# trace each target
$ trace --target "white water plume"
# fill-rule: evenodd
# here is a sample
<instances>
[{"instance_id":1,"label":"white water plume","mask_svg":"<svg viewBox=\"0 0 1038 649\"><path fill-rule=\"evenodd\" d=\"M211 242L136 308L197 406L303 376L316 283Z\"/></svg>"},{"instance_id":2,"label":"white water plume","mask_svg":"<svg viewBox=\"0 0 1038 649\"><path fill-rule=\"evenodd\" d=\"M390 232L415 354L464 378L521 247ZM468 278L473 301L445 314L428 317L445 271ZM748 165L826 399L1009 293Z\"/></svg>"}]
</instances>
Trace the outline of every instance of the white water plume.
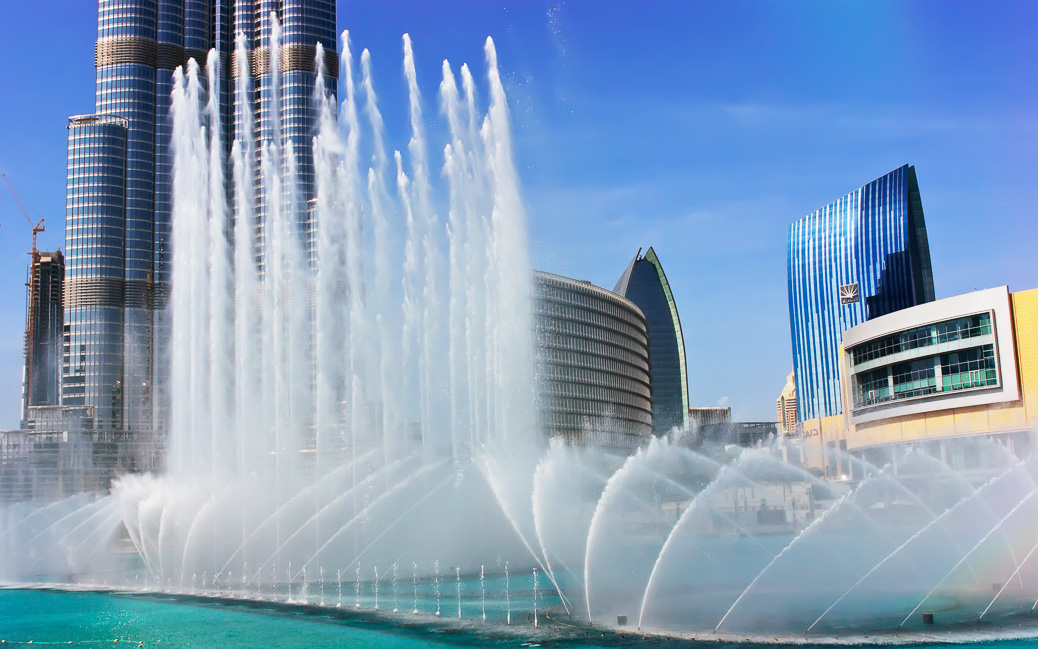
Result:
<instances>
[{"instance_id":1,"label":"white water plume","mask_svg":"<svg viewBox=\"0 0 1038 649\"><path fill-rule=\"evenodd\" d=\"M440 565L457 583L458 607L514 621L537 587L519 576L544 573L536 598L602 626L629 622L654 632L829 633L912 624L920 610L959 623L1028 613L1038 597L1037 461L1017 458L996 442L977 443L977 466L954 468L928 450L891 448L891 465L877 468L841 455L854 480L834 483L813 476L779 447L746 450L680 447L674 440L655 440L629 459L545 441L536 419L526 226L503 86L492 39L486 42L486 110L469 67L443 62L438 102L448 140L431 143L411 40L403 44L410 130L406 152L390 150L367 49L356 66L348 33L343 35L339 97L317 45L312 101L314 129L305 143L283 130L280 28L273 17L267 51L270 74L252 84L245 37L237 40L233 130L219 125L216 86L220 58L211 53L205 75L193 60L175 73L172 106L174 147L171 432L166 476L122 476L107 496L80 495L56 503L0 505L0 578L100 583L119 577L121 587L318 604L309 593L335 593L342 606L344 577L361 607L380 586L362 575L392 575L392 591L430 616L440 596ZM302 177L312 150L314 196ZM398 566L411 573L405 592L397 593Z\"/></svg>"},{"instance_id":2,"label":"white water plume","mask_svg":"<svg viewBox=\"0 0 1038 649\"><path fill-rule=\"evenodd\" d=\"M477 130L474 82L464 67L465 100L460 97L446 62L442 106L451 136L444 158L443 188L434 182L411 40L402 39L412 132L406 153L395 151L395 193L387 187L390 169L368 52L357 71L348 33L342 34L342 104L337 106L318 45L313 102L316 125L311 143L315 196L306 197L300 177L302 147L282 130L281 74L270 74L267 136L258 138L249 76L241 68L235 87L236 128L229 161L225 159L214 86L202 82L218 78L218 56L210 55L207 76L193 62L176 74L173 101L175 167L174 218L174 371L169 474L151 485L160 492L119 492L138 501L136 542L148 566L160 579L253 566L335 567L344 571L375 538L388 548L397 543L384 529L436 536L430 516L453 519L463 511L479 512L480 526L503 515L471 460L508 448L530 447L532 458L544 443L529 412L533 403L533 348L525 226L511 150L507 113L492 41L487 44L490 107ZM438 560L480 561L462 546L428 549ZM280 69L280 28L273 16L268 50L270 70ZM421 495L453 473L451 487L434 502ZM246 496L265 501L266 516L235 500ZM440 195L452 206L446 222L436 211ZM225 191L225 164L232 169L232 196ZM248 61L244 39L238 39L237 61ZM187 493L199 487L213 495L200 501ZM169 511L191 506L187 517Z\"/></svg>"}]
</instances>

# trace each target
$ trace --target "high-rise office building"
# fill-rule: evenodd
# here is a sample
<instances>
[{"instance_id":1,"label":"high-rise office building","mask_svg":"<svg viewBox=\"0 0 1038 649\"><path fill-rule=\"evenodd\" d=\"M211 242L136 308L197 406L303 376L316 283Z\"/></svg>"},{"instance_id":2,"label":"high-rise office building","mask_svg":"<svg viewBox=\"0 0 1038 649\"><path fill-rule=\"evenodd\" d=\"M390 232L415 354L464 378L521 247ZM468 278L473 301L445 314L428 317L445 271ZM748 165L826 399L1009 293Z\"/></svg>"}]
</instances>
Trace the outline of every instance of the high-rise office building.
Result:
<instances>
[{"instance_id":1,"label":"high-rise office building","mask_svg":"<svg viewBox=\"0 0 1038 649\"><path fill-rule=\"evenodd\" d=\"M649 357L651 384L653 430L656 435L665 434L675 427L686 429L689 424L689 404L685 347L679 316L672 292L661 264L651 246L643 257L640 249L624 272L613 291L627 298L641 309L646 318L649 340Z\"/></svg>"},{"instance_id":2,"label":"high-rise office building","mask_svg":"<svg viewBox=\"0 0 1038 649\"><path fill-rule=\"evenodd\" d=\"M844 331L863 322L905 308L935 300L929 249L915 168L907 164L875 180L790 225L787 265L790 323L798 415L800 421L841 414L841 399L838 364L838 348Z\"/></svg>"},{"instance_id":3,"label":"high-rise office building","mask_svg":"<svg viewBox=\"0 0 1038 649\"><path fill-rule=\"evenodd\" d=\"M60 251L48 252L33 251L27 281L25 357L22 428L26 427L28 408L34 406L56 406L60 403L61 345L63 317L63 286L65 270L64 256Z\"/></svg>"},{"instance_id":4,"label":"high-rise office building","mask_svg":"<svg viewBox=\"0 0 1038 649\"><path fill-rule=\"evenodd\" d=\"M208 50L216 50L220 66L216 86L220 127L229 151L232 137L242 138L245 124L253 123L257 141L268 141L279 133L282 147L294 152L306 198L313 195L312 131L315 120L313 94L316 77L316 47L319 42L325 50L324 68L333 89L338 75L334 0L99 0L96 52L96 114L69 118L66 249L68 274L62 392L63 405L91 407L96 428L153 432L164 425L168 324L164 311L168 300L171 262L172 165L170 103L175 68L194 58L204 71ZM237 105L233 90L238 71L233 54L237 34L243 34L249 54L250 95L244 105ZM270 44L276 18L280 24L278 83L274 83ZM272 106L276 99L281 120L274 125ZM264 209L261 202L257 227L262 234Z\"/></svg>"}]
</instances>

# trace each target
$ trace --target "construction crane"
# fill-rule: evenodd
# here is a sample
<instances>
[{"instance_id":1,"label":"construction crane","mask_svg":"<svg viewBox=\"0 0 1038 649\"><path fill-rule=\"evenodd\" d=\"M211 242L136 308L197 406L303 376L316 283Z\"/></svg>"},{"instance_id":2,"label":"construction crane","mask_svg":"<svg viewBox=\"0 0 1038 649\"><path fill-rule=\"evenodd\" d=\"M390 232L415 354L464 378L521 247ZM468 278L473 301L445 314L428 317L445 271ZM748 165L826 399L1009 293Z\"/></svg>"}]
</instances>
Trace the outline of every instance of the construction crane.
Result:
<instances>
[{"instance_id":1,"label":"construction crane","mask_svg":"<svg viewBox=\"0 0 1038 649\"><path fill-rule=\"evenodd\" d=\"M38 252L37 245L37 236L39 232L45 232L44 219L42 218L34 225L28 212L21 202L12 184L5 174L0 174L3 178L16 202L27 220L32 230L32 255L34 260Z\"/></svg>"}]
</instances>

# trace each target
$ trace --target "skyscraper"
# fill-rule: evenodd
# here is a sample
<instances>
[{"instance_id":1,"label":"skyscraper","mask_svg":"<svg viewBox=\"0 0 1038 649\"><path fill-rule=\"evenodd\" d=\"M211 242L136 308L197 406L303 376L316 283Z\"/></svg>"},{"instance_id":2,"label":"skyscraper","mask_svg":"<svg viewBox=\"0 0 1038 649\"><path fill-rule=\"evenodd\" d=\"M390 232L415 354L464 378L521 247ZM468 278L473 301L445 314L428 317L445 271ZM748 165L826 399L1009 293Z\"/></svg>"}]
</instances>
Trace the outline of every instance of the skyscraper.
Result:
<instances>
[{"instance_id":1,"label":"skyscraper","mask_svg":"<svg viewBox=\"0 0 1038 649\"><path fill-rule=\"evenodd\" d=\"M930 255L915 169L907 164L875 180L790 225L787 263L790 324L799 421L838 415L841 411L838 363L838 350L844 330L891 312L935 300Z\"/></svg>"},{"instance_id":2,"label":"skyscraper","mask_svg":"<svg viewBox=\"0 0 1038 649\"><path fill-rule=\"evenodd\" d=\"M656 435L664 434L675 427L686 429L689 423L689 404L685 347L679 316L672 292L661 264L654 250L650 247L644 256L638 251L612 291L627 298L641 309L646 318L649 341L649 356L653 430Z\"/></svg>"},{"instance_id":3,"label":"skyscraper","mask_svg":"<svg viewBox=\"0 0 1038 649\"><path fill-rule=\"evenodd\" d=\"M325 50L324 68L334 89L337 70L334 0L99 0L96 52L96 114L69 118L66 245L68 273L62 392L63 405L92 407L97 428L150 431L162 428L168 366L165 345L169 324L163 314L168 300L171 263L172 166L170 104L174 70L194 58L204 70L209 49L218 54L219 127L230 151L231 135L240 136L245 124L254 123L258 142L280 136L281 146L294 152L306 198L313 196L313 168L310 144L315 120L312 98L316 75L316 47L319 42ZM242 33L248 51L252 93L247 106L234 105L232 90L238 71L233 55L237 35ZM274 89L270 46L275 16L281 26L278 93ZM278 100L282 124L273 125L271 105ZM261 208L257 228L263 230L263 212Z\"/></svg>"},{"instance_id":4,"label":"skyscraper","mask_svg":"<svg viewBox=\"0 0 1038 649\"><path fill-rule=\"evenodd\" d=\"M27 285L25 360L25 370L22 427L26 427L28 408L32 406L55 406L59 404L60 395L59 391L61 372L61 341L63 318L63 286L65 269L64 256L60 251L40 252L33 250Z\"/></svg>"}]
</instances>

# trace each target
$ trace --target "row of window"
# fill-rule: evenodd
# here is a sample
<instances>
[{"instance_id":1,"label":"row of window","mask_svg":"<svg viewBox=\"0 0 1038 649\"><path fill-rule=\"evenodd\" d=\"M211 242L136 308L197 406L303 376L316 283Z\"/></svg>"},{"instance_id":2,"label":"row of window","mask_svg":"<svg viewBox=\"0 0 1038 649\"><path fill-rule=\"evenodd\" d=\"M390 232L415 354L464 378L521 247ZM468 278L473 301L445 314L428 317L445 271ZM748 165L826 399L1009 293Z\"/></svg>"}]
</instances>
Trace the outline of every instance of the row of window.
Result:
<instances>
[{"instance_id":1,"label":"row of window","mask_svg":"<svg viewBox=\"0 0 1038 649\"><path fill-rule=\"evenodd\" d=\"M571 304L611 315L619 320L635 323L639 323L641 319L633 308L622 302L618 296L603 295L592 291L581 291L579 286L576 287L546 275L538 275L538 281L542 297L545 301Z\"/></svg>"},{"instance_id":2,"label":"row of window","mask_svg":"<svg viewBox=\"0 0 1038 649\"><path fill-rule=\"evenodd\" d=\"M559 319L547 318L538 320L538 333L545 336L549 346L557 346L552 342L552 335L560 335L565 337L568 342L575 338L581 338L605 344L634 353L644 353L645 348L644 343L630 337L621 335L599 326ZM570 347L569 343L558 346Z\"/></svg>"},{"instance_id":3,"label":"row of window","mask_svg":"<svg viewBox=\"0 0 1038 649\"><path fill-rule=\"evenodd\" d=\"M549 383L549 392L553 398L569 397L610 404L621 404L637 408L641 408L647 411L651 409L651 401L647 395L643 396L624 391L601 387L584 383L571 383L554 381Z\"/></svg>"},{"instance_id":4,"label":"row of window","mask_svg":"<svg viewBox=\"0 0 1038 649\"><path fill-rule=\"evenodd\" d=\"M634 326L626 322L620 321L613 317L604 315L598 312L575 308L569 305L553 303L540 300L536 304L536 315L543 318L562 320L592 325L603 330L610 331L623 337L639 341L643 345L649 343L644 328Z\"/></svg>"},{"instance_id":5,"label":"row of window","mask_svg":"<svg viewBox=\"0 0 1038 649\"><path fill-rule=\"evenodd\" d=\"M893 354L923 347L992 334L991 312L987 312L916 328L882 337L859 345L852 350L853 364L859 364Z\"/></svg>"},{"instance_id":6,"label":"row of window","mask_svg":"<svg viewBox=\"0 0 1038 649\"><path fill-rule=\"evenodd\" d=\"M545 401L548 405L548 410L553 413L565 413L573 415L588 416L602 418L612 418L623 419L640 422L651 426L652 420L652 415L649 411L639 408L635 408L621 404L597 402L583 399L564 397L552 397Z\"/></svg>"},{"instance_id":7,"label":"row of window","mask_svg":"<svg viewBox=\"0 0 1038 649\"><path fill-rule=\"evenodd\" d=\"M542 331L537 332L537 341L541 348L551 350L561 350L619 360L630 366L649 370L648 355L644 347L639 347L632 342L623 347L583 337L558 334Z\"/></svg>"},{"instance_id":8,"label":"row of window","mask_svg":"<svg viewBox=\"0 0 1038 649\"><path fill-rule=\"evenodd\" d=\"M544 303L556 305L563 307L570 307L574 313L591 313L600 314L615 322L625 324L637 331L644 331L644 320L634 311L601 299L595 296L569 291L546 289L543 284L543 279L539 279L539 294Z\"/></svg>"},{"instance_id":9,"label":"row of window","mask_svg":"<svg viewBox=\"0 0 1038 649\"><path fill-rule=\"evenodd\" d=\"M548 366L564 366L589 369L628 377L648 385L649 383L648 363L643 360L640 364L633 365L613 357L607 357L581 352L571 351L555 348L546 349L542 348L541 356Z\"/></svg>"},{"instance_id":10,"label":"row of window","mask_svg":"<svg viewBox=\"0 0 1038 649\"><path fill-rule=\"evenodd\" d=\"M998 374L993 345L983 346L901 363L856 375L854 381L854 397L855 407L864 407L895 400L907 399L920 396L998 385Z\"/></svg>"},{"instance_id":11,"label":"row of window","mask_svg":"<svg viewBox=\"0 0 1038 649\"><path fill-rule=\"evenodd\" d=\"M640 436L647 436L651 434L651 426L643 421L562 413L552 413L545 415L545 423L550 435L564 435L568 437L573 436L597 446L616 446L621 443L629 443L626 437L631 435Z\"/></svg>"},{"instance_id":12,"label":"row of window","mask_svg":"<svg viewBox=\"0 0 1038 649\"><path fill-rule=\"evenodd\" d=\"M567 366L549 366L545 373L548 378L555 381L575 382L601 386L637 394L649 398L651 392L648 384L633 379L627 376L590 369Z\"/></svg>"}]
</instances>

